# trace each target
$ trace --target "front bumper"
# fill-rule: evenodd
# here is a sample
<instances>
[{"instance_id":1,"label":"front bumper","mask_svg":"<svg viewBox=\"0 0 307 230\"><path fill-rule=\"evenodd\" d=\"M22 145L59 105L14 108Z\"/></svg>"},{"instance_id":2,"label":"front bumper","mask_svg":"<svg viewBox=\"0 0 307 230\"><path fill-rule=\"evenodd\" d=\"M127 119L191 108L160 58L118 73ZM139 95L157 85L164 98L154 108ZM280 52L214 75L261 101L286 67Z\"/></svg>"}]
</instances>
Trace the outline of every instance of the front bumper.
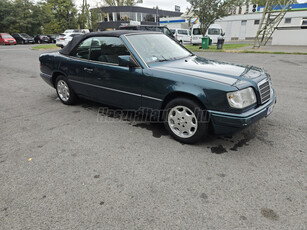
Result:
<instances>
[{"instance_id":1,"label":"front bumper","mask_svg":"<svg viewBox=\"0 0 307 230\"><path fill-rule=\"evenodd\" d=\"M268 111L268 109L276 103L276 94L273 90L273 94L270 100L266 103L256 108L241 114L227 113L215 111L208 111L210 115L211 121L213 128L214 133L217 134L230 134L239 131L248 126L256 122L265 117L269 116Z\"/></svg>"},{"instance_id":2,"label":"front bumper","mask_svg":"<svg viewBox=\"0 0 307 230\"><path fill-rule=\"evenodd\" d=\"M15 45L16 43L16 41L12 41L8 40L10 41L4 41L4 44L7 45Z\"/></svg>"}]
</instances>

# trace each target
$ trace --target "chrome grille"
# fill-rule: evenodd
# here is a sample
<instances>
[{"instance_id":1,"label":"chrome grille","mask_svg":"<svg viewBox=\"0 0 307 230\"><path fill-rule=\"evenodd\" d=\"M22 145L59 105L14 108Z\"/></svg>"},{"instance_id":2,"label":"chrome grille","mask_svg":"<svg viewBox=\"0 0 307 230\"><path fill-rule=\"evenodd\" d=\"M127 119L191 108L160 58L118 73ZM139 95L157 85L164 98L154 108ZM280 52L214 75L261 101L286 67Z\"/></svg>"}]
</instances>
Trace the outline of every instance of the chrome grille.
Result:
<instances>
[{"instance_id":1,"label":"chrome grille","mask_svg":"<svg viewBox=\"0 0 307 230\"><path fill-rule=\"evenodd\" d=\"M268 101L269 100L270 100L271 89L270 82L268 80L264 80L259 83L258 82L259 93L260 91L261 104L262 104Z\"/></svg>"}]
</instances>

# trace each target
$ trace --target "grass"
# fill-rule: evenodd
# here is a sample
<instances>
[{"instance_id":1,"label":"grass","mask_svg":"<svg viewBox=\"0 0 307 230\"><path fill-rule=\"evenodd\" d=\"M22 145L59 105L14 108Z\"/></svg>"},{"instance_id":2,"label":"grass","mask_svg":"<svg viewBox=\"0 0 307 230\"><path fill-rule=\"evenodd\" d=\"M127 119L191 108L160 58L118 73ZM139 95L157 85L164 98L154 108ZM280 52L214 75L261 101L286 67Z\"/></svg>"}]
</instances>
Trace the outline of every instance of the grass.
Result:
<instances>
[{"instance_id":1,"label":"grass","mask_svg":"<svg viewBox=\"0 0 307 230\"><path fill-rule=\"evenodd\" d=\"M214 45L209 46L209 49L200 49L200 46L186 45L185 47L191 51L192 52L223 52L242 53L254 53L273 54L290 54L303 55L307 55L307 53L299 52L291 52L271 51L263 51L259 50L243 49L237 49L239 48L252 46L252 44L224 44L223 47L223 49L217 49L217 47L218 46Z\"/></svg>"},{"instance_id":2,"label":"grass","mask_svg":"<svg viewBox=\"0 0 307 230\"><path fill-rule=\"evenodd\" d=\"M39 45L32 47L32 49L37 50L43 50L54 49L58 49L58 47L54 44L46 44L42 45Z\"/></svg>"},{"instance_id":3,"label":"grass","mask_svg":"<svg viewBox=\"0 0 307 230\"><path fill-rule=\"evenodd\" d=\"M188 49L193 52L224 52L226 50L234 50L238 48L247 47L253 45L251 44L224 44L223 47L223 49L217 49L217 45L211 45L210 44L209 49L202 49L198 48L201 46L188 45L184 46Z\"/></svg>"}]
</instances>

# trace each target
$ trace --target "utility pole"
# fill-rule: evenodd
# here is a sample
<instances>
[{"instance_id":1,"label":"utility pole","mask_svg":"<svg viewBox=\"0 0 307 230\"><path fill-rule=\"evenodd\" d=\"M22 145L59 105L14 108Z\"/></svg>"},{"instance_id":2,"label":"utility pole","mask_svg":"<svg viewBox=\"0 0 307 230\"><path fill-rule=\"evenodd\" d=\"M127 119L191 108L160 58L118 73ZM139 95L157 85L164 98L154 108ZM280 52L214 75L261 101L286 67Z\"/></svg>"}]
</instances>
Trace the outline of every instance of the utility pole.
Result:
<instances>
[{"instance_id":1,"label":"utility pole","mask_svg":"<svg viewBox=\"0 0 307 230\"><path fill-rule=\"evenodd\" d=\"M85 25L89 23L89 12L88 7L87 0L83 0L82 9L82 20L81 25L82 23L81 27L83 27L80 29L85 29Z\"/></svg>"},{"instance_id":2,"label":"utility pole","mask_svg":"<svg viewBox=\"0 0 307 230\"><path fill-rule=\"evenodd\" d=\"M275 4L271 0L267 0L266 3L259 26L255 39L253 48L258 48L261 46L265 46L284 17L287 12L291 9L291 6L294 2L294 0L279 0L276 5L276 0L275 2L274 0Z\"/></svg>"}]
</instances>

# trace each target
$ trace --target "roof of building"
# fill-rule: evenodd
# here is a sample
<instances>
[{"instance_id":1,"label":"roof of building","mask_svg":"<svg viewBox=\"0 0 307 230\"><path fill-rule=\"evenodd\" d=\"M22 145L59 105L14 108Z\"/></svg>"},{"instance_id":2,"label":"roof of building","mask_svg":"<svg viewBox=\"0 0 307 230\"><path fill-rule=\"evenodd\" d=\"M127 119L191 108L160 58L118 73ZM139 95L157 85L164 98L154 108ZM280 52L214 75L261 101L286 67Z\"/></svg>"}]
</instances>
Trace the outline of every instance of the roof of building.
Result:
<instances>
[{"instance_id":1,"label":"roof of building","mask_svg":"<svg viewBox=\"0 0 307 230\"><path fill-rule=\"evenodd\" d=\"M159 9L151 8L136 6L110 6L106 7L101 7L102 12L108 13L117 12L138 12L142 13L157 14L157 12L159 16L171 16L176 17L174 16L179 16L183 13L181 12L171 11Z\"/></svg>"}]
</instances>

